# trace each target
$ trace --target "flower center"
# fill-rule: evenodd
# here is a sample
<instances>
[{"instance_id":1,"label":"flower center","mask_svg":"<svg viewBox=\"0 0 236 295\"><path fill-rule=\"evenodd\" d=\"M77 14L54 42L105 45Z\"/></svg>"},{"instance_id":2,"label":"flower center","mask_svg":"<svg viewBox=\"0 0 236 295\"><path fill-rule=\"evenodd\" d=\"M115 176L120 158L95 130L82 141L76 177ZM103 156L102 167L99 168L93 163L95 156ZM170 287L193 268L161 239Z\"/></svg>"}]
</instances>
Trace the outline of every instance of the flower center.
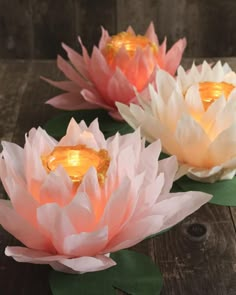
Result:
<instances>
[{"instance_id":1,"label":"flower center","mask_svg":"<svg viewBox=\"0 0 236 295\"><path fill-rule=\"evenodd\" d=\"M130 57L134 56L135 52L138 47L143 48L147 47L148 46L152 49L154 54L157 54L158 50L158 48L156 44L150 41L147 37L139 35L136 36L128 32L122 32L118 34L113 36L112 36L110 40L106 45L104 52L106 59L110 65L113 61L115 57L118 52L122 47L126 49L126 51Z\"/></svg>"},{"instance_id":2,"label":"flower center","mask_svg":"<svg viewBox=\"0 0 236 295\"><path fill-rule=\"evenodd\" d=\"M227 98L235 87L231 84L224 82L203 82L199 83L199 90L202 101L205 109L206 109L216 100L221 96L224 95L226 99Z\"/></svg>"},{"instance_id":3,"label":"flower center","mask_svg":"<svg viewBox=\"0 0 236 295\"><path fill-rule=\"evenodd\" d=\"M110 161L110 159L107 151L103 149L96 151L83 145L79 145L75 146L59 146L55 147L53 151L48 155L41 157L43 165L47 172L54 171L60 164L64 168L74 183L78 185L80 184L84 176L88 170L92 166L96 168L99 182L102 184L105 178L106 174Z\"/></svg>"}]
</instances>

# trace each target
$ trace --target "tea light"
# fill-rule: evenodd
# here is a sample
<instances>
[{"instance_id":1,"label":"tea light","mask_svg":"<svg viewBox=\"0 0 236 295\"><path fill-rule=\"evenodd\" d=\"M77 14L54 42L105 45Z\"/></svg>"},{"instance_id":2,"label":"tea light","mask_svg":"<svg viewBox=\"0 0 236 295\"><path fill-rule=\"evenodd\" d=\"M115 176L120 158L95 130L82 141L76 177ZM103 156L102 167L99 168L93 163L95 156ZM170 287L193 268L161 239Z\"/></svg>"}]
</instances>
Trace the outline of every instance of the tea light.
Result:
<instances>
[{"instance_id":1,"label":"tea light","mask_svg":"<svg viewBox=\"0 0 236 295\"><path fill-rule=\"evenodd\" d=\"M203 82L199 83L199 90L202 101L205 109L206 109L216 100L221 96L224 95L226 99L227 98L235 87L231 84L224 82Z\"/></svg>"},{"instance_id":2,"label":"tea light","mask_svg":"<svg viewBox=\"0 0 236 295\"><path fill-rule=\"evenodd\" d=\"M128 32L122 32L118 34L111 37L110 41L106 44L106 46L104 50L104 54L108 63L111 64L119 50L123 47L125 48L126 52L129 56L130 57L134 56L135 53L138 47L142 48L142 49L146 47L150 47L154 54L158 54L158 48L156 44L150 41L151 40L146 37L141 35L134 35Z\"/></svg>"},{"instance_id":3,"label":"tea light","mask_svg":"<svg viewBox=\"0 0 236 295\"><path fill-rule=\"evenodd\" d=\"M59 165L63 166L63 167L70 177L74 183L74 184L79 185L89 168L93 166L97 171L98 179L101 185L103 183L110 161L110 159L107 151L103 149L97 151L93 149L87 147L83 145L78 145L76 146L59 146L55 147L53 151L48 155L41 157L42 161L44 167L48 173L55 170Z\"/></svg>"}]
</instances>

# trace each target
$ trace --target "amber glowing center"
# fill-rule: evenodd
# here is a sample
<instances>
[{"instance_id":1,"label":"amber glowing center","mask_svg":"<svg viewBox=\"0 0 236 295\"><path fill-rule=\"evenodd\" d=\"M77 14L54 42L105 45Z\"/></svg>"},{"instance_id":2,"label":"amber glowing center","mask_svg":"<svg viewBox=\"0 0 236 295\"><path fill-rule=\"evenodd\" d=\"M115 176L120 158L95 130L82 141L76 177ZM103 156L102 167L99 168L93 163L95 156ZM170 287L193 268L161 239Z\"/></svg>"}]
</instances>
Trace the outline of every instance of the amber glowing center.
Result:
<instances>
[{"instance_id":1,"label":"amber glowing center","mask_svg":"<svg viewBox=\"0 0 236 295\"><path fill-rule=\"evenodd\" d=\"M98 178L100 183L103 183L110 161L110 159L107 151L103 149L96 151L83 145L78 145L76 146L58 146L48 155L41 157L44 168L49 172L55 170L59 165L63 166L66 171L74 183L80 184L84 176L90 167L94 166L97 171Z\"/></svg>"},{"instance_id":2,"label":"amber glowing center","mask_svg":"<svg viewBox=\"0 0 236 295\"><path fill-rule=\"evenodd\" d=\"M199 83L199 89L200 95L204 105L205 109L206 109L216 100L221 96L224 95L226 99L227 98L235 87L231 84L224 82L203 82Z\"/></svg>"},{"instance_id":3,"label":"amber glowing center","mask_svg":"<svg viewBox=\"0 0 236 295\"><path fill-rule=\"evenodd\" d=\"M149 40L147 37L139 35L136 36L128 32L122 32L118 34L113 36L112 36L110 40L106 45L104 52L106 58L109 63L111 63L119 50L123 47L127 50L126 51L130 57L134 56L135 52L138 47L143 48L147 47L148 45L153 51L153 53L157 53L158 49L157 45Z\"/></svg>"}]
</instances>

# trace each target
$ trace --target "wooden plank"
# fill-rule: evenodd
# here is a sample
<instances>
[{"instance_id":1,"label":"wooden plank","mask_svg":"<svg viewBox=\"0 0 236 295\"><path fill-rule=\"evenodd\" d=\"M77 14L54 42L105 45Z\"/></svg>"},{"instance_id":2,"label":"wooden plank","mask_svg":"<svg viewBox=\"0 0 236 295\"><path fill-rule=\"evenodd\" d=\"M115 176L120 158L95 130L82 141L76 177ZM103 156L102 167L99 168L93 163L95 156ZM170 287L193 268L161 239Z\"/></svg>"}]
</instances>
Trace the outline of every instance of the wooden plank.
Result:
<instances>
[{"instance_id":1,"label":"wooden plank","mask_svg":"<svg viewBox=\"0 0 236 295\"><path fill-rule=\"evenodd\" d=\"M79 0L81 1L76 1L76 33L81 37L83 42L90 52L91 52L93 45L97 45L99 40L101 36L101 26L108 30L110 34L116 34L116 0L99 0L101 1L92 0L88 1L84 0Z\"/></svg>"},{"instance_id":2,"label":"wooden plank","mask_svg":"<svg viewBox=\"0 0 236 295\"><path fill-rule=\"evenodd\" d=\"M33 23L34 37L33 35L34 51L34 58L56 58L57 54L65 55L63 50L61 46L61 41L73 47L76 42L75 27L75 5L74 0L68 0L66 1L62 0L52 1L54 0L43 1L31 0L32 4Z\"/></svg>"},{"instance_id":3,"label":"wooden plank","mask_svg":"<svg viewBox=\"0 0 236 295\"><path fill-rule=\"evenodd\" d=\"M124 30L130 24L140 33L144 32L148 23L153 19L160 41L167 35L169 47L180 38L185 36L188 42L188 46L184 55L189 57L200 56L231 56L236 55L236 49L234 45L236 41L236 34L234 34L234 30L236 22L236 2L233 0L228 0L223 2L219 0L202 1L194 0L190 1L186 0L148 0L144 1L140 0L133 0L129 1L121 0L117 2L117 24L118 30Z\"/></svg>"},{"instance_id":4,"label":"wooden plank","mask_svg":"<svg viewBox=\"0 0 236 295\"><path fill-rule=\"evenodd\" d=\"M159 237L157 237L153 240L154 246L153 245L155 259L163 274L164 284L162 295L187 295L191 294L198 295L205 295L212 294L216 295L231 294L236 291L236 275L235 271L236 259L236 243L234 227L230 218L229 209L225 207L208 204L197 211L171 230Z\"/></svg>"},{"instance_id":5,"label":"wooden plank","mask_svg":"<svg viewBox=\"0 0 236 295\"><path fill-rule=\"evenodd\" d=\"M236 263L236 244L234 224L228 207L207 204L198 211L164 234L143 242L134 247L135 250L149 255L158 263L163 274L164 284L162 295L212 295L233 295L236 291L235 267ZM22 145L24 141L24 135L30 128L42 125L50 118L59 112L44 104L47 99L55 95L59 91L39 79L40 75L58 79L60 75L54 62L36 61L27 64L19 62L14 66L4 62L0 63L0 92L9 98L4 100L4 105L8 104L11 99L15 99L20 92L20 107L12 104L12 108L18 109L16 118L11 118L7 133L8 138ZM4 231L0 229L0 290L4 290L4 295L15 294L16 290L18 295L45 294L50 294L48 282L49 267L45 266L18 263L3 255L4 250L7 245L18 245L17 241ZM182 62L187 68L190 64L192 59L186 59ZM236 67L236 59L230 59L230 64ZM26 80L28 84L19 92ZM8 116L14 116L12 111ZM12 81L16 81L16 87L14 85Z\"/></svg>"},{"instance_id":6,"label":"wooden plank","mask_svg":"<svg viewBox=\"0 0 236 295\"><path fill-rule=\"evenodd\" d=\"M139 0L128 1L122 0L117 2L117 7L118 11L117 18L117 22L118 30L124 30L128 25L132 25L137 33L144 33L150 22L153 20L160 43L163 41L166 35L168 47L169 48L180 38L184 37L188 31L185 26L189 26L189 31L193 31L194 27L191 24L191 30L189 24L197 21L198 17L196 7L189 4L189 1L185 0L167 0L163 1L149 0L145 1ZM198 52L200 43L194 44L194 47L191 46L191 38L187 40L190 42L187 52L190 50L189 55ZM192 4L195 1L191 1Z\"/></svg>"},{"instance_id":7,"label":"wooden plank","mask_svg":"<svg viewBox=\"0 0 236 295\"><path fill-rule=\"evenodd\" d=\"M0 106L1 104L0 113L0 136L1 140L5 140L10 141L12 140L14 130L19 113L21 102L22 96L27 86L28 81L31 70L31 63L22 61L17 63L9 61L0 61Z\"/></svg>"},{"instance_id":8,"label":"wooden plank","mask_svg":"<svg viewBox=\"0 0 236 295\"><path fill-rule=\"evenodd\" d=\"M235 46L236 40L235 28L236 22L236 1L232 0L220 1L216 1L212 0L208 1L199 1L195 0L196 3L198 3L199 14L198 23L200 30L194 32L198 33L198 37L201 33L201 40L198 41L202 43L202 50L197 54L203 56L236 56L236 50ZM189 38L191 33L189 31Z\"/></svg>"},{"instance_id":9,"label":"wooden plank","mask_svg":"<svg viewBox=\"0 0 236 295\"><path fill-rule=\"evenodd\" d=\"M12 141L22 145L24 142L24 134L29 131L32 127L37 127L38 125L42 125L57 112L48 105L43 104L47 99L56 94L59 91L44 82L39 80L40 75L54 77L57 79L59 74L54 62L33 62L31 68L29 77L27 79L27 86L24 90L20 102L19 114L17 118L9 127L8 131L12 136ZM13 259L4 256L4 250L7 245L20 245L15 239L2 229L0 229L0 285L0 290L3 290L5 295L17 294L22 295L42 294L47 295L51 294L48 282L48 276L51 269L49 266L43 266L37 265L16 263ZM16 92L21 86L17 84L14 87L14 80L10 79L9 77L16 78L15 75L20 76L19 72L23 73L25 70L25 63L16 62L14 68L19 70L15 73L12 69L12 73L8 77L8 81L5 80L5 90L9 92L8 96L9 100L14 97L12 93ZM25 82L24 79L21 79L23 86ZM12 112L9 116L14 119ZM8 103L7 99L4 103Z\"/></svg>"},{"instance_id":10,"label":"wooden plank","mask_svg":"<svg viewBox=\"0 0 236 295\"><path fill-rule=\"evenodd\" d=\"M61 73L56 66L56 62L44 61L34 61L32 64L32 69L30 77L28 83L26 91L25 91L22 99L20 112L16 123L16 127L14 132L13 141L19 144L23 144L25 139L24 138L24 134L34 127L43 126L47 120L51 118L60 111L44 103L48 100L48 99L56 95L60 92L59 90L40 79L40 76L48 77L52 77L56 80L61 78Z\"/></svg>"},{"instance_id":11,"label":"wooden plank","mask_svg":"<svg viewBox=\"0 0 236 295\"><path fill-rule=\"evenodd\" d=\"M31 58L33 53L33 46L32 39L33 35L32 26L32 20L30 0L15 1L1 0L0 3L0 58Z\"/></svg>"},{"instance_id":12,"label":"wooden plank","mask_svg":"<svg viewBox=\"0 0 236 295\"><path fill-rule=\"evenodd\" d=\"M236 233L236 207L230 207L231 214L232 220L234 224L234 227Z\"/></svg>"},{"instance_id":13,"label":"wooden plank","mask_svg":"<svg viewBox=\"0 0 236 295\"><path fill-rule=\"evenodd\" d=\"M152 21L156 24L157 13L158 13L161 4L160 1L150 0L143 1L141 0L130 0L132 1L119 0L117 3L117 32L125 30L130 25L132 26L136 33L143 34L146 30L150 22Z\"/></svg>"}]
</instances>

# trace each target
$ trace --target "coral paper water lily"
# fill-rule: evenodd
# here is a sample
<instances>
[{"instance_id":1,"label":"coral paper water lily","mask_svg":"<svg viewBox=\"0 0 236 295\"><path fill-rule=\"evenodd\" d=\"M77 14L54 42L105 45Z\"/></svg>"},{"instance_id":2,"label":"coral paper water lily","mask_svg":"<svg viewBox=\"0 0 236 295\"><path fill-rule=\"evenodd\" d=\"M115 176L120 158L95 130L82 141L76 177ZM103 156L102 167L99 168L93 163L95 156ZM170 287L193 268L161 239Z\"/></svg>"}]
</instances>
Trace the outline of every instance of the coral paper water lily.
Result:
<instances>
[{"instance_id":1,"label":"coral paper water lily","mask_svg":"<svg viewBox=\"0 0 236 295\"><path fill-rule=\"evenodd\" d=\"M166 38L160 46L152 23L151 23L144 36L136 35L131 28L114 36L109 36L108 32L102 28L102 35L98 47L94 47L90 58L87 51L79 39L82 49L82 56L64 44L62 45L66 52L71 63L67 63L63 58L59 56L57 62L58 67L70 81L64 81L58 82L46 79L51 84L68 92L48 100L47 103L52 105L57 108L68 110L75 110L93 108L105 108L115 119L121 119L118 112L115 103L117 101L127 104L131 102L137 102L135 96L134 87L140 92L146 89L147 85L153 81L157 67L163 69L174 75L182 57L183 52L186 46L186 40L182 39L175 43L170 50L166 53Z\"/></svg>"},{"instance_id":2,"label":"coral paper water lily","mask_svg":"<svg viewBox=\"0 0 236 295\"><path fill-rule=\"evenodd\" d=\"M213 182L234 177L236 170L236 75L226 63L223 67L220 61L213 68L205 61L200 68L193 65L189 72L185 72L183 68L179 67L176 80L167 73L163 71L158 71L156 81L158 89L158 94L151 85L149 88L151 98L151 102L144 102L141 98L142 107L133 105L129 107L119 104L119 110L121 114L134 129L141 125L141 133L147 140L151 142L157 139L161 139L164 152L171 155L176 155L179 163L190 178L204 182Z\"/></svg>"},{"instance_id":3,"label":"coral paper water lily","mask_svg":"<svg viewBox=\"0 0 236 295\"><path fill-rule=\"evenodd\" d=\"M40 128L30 130L24 148L12 143L3 142L3 148L0 164L1 180L11 200L0 200L0 224L26 246L22 247L7 247L5 253L17 261L44 264L48 264L58 271L81 273L102 270L112 266L116 263L109 257L109 253L132 246L146 237L172 226L197 209L210 199L210 195L199 192L169 193L177 167L175 156L158 162L158 157L161 149L160 142L157 141L145 148L144 142L140 138L139 130L131 134L122 136L118 134L106 141L99 129L97 121L92 122L88 128L83 121L79 125L72 119L68 127L66 134L58 143Z\"/></svg>"}]
</instances>

